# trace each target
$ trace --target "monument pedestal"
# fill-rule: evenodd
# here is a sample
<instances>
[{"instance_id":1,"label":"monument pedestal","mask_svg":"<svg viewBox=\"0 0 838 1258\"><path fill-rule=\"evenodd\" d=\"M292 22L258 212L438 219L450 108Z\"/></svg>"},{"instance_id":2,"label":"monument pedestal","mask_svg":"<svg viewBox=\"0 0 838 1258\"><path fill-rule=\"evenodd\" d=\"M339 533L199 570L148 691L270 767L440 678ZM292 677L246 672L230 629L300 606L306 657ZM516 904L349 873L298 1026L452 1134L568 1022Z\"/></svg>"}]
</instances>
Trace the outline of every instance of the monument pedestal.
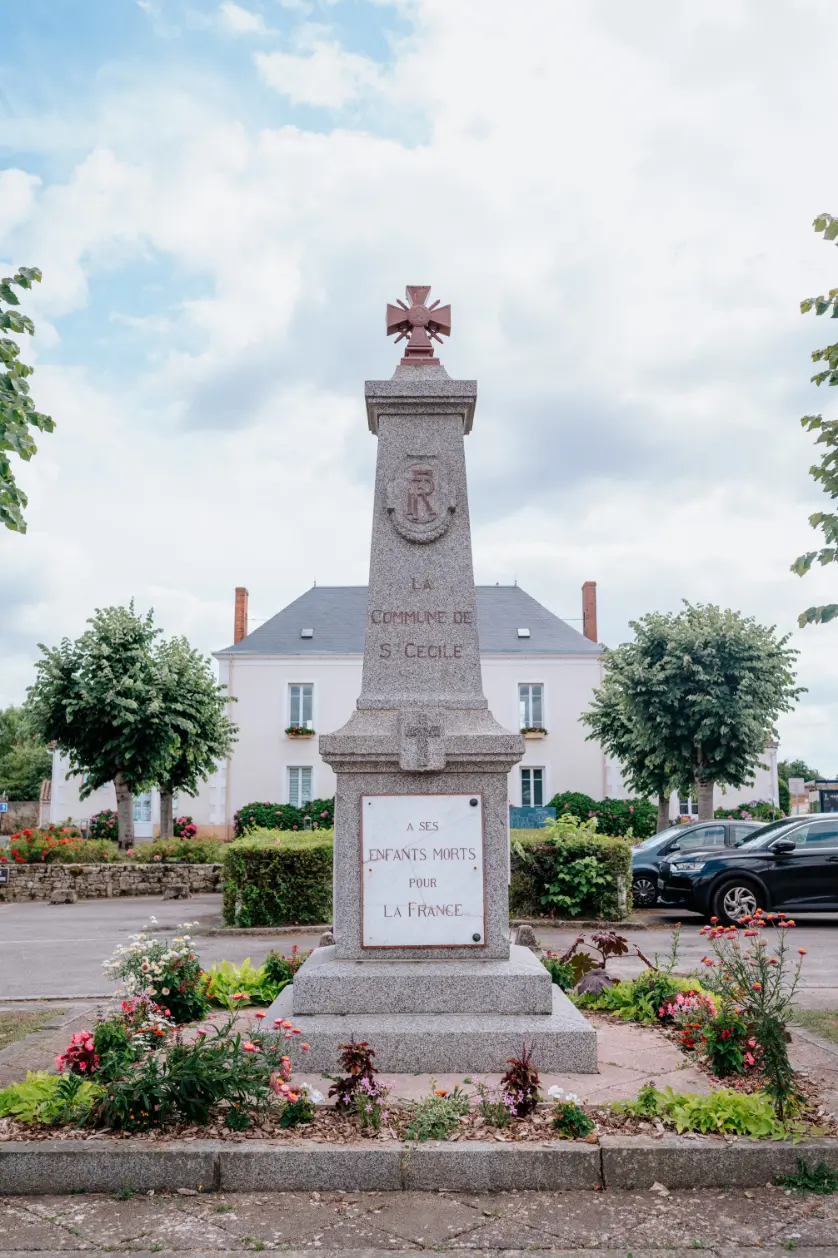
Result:
<instances>
[{"instance_id":1,"label":"monument pedestal","mask_svg":"<svg viewBox=\"0 0 838 1258\"><path fill-rule=\"evenodd\" d=\"M504 1073L509 1059L520 1055L523 1042L532 1047L535 1065L542 1072L597 1073L596 1033L535 958L532 967L513 954L530 950L513 948L510 962L337 962L318 959L318 953L333 953L331 948L317 949L273 1004L268 1016L293 1020L311 1047L304 1064L307 1071L323 1073L340 1072L340 1046L352 1039L368 1042L375 1050L377 1068L387 1073ZM300 998L303 1004L312 1004L312 992L317 991L316 1003L353 1005L344 1012L310 1013L297 1011L296 988L310 976L308 994ZM503 1004L544 1003L542 985L534 981L534 966L546 977L550 1012L505 1012ZM342 999L338 988L340 972L345 973L346 993ZM315 972L323 968L330 972L321 984ZM471 1012L475 1004L489 1006L484 1012ZM418 999L411 1012L406 1007L414 994ZM357 1006L374 1006L378 1000L378 1012ZM453 1011L458 999L464 1012ZM435 1012L434 1003L449 1006Z\"/></svg>"},{"instance_id":2,"label":"monument pedestal","mask_svg":"<svg viewBox=\"0 0 838 1258\"><path fill-rule=\"evenodd\" d=\"M449 308L426 307L427 287L408 288L412 307L391 308L387 325L411 337L407 353L392 380L366 382L368 427L379 438L362 685L357 709L343 729L320 738L320 753L336 774L334 865L334 947L316 950L272 1006L270 1016L292 1019L311 1046L308 1068L327 1073L339 1069L339 1046L353 1039L369 1041L380 1069L391 1072L502 1072L527 1042L538 1070L596 1072L596 1034L528 949L510 949L508 905L509 849L509 775L524 753L524 738L495 722L483 693L467 494L464 437L472 428L476 382L452 380L434 358L425 327L435 336L451 327Z\"/></svg>"}]
</instances>

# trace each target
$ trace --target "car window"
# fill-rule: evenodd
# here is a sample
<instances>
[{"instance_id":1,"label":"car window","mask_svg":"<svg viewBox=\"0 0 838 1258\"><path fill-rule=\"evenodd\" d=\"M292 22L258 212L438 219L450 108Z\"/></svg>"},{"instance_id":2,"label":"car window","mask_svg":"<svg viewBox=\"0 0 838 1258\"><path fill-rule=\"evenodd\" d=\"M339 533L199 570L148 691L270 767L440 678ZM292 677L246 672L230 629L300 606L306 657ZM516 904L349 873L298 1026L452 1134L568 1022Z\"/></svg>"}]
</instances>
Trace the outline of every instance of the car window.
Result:
<instances>
[{"instance_id":1,"label":"car window","mask_svg":"<svg viewBox=\"0 0 838 1258\"><path fill-rule=\"evenodd\" d=\"M753 835L755 828L752 826L734 825L731 827L732 835L732 843L735 845Z\"/></svg>"},{"instance_id":2,"label":"car window","mask_svg":"<svg viewBox=\"0 0 838 1258\"><path fill-rule=\"evenodd\" d=\"M709 847L723 846L725 842L725 829L723 825L707 825L695 828L686 833L674 844L670 850L675 851L693 851Z\"/></svg>"},{"instance_id":3,"label":"car window","mask_svg":"<svg viewBox=\"0 0 838 1258\"><path fill-rule=\"evenodd\" d=\"M794 839L798 846L805 844L806 848L816 845L838 846L838 816L834 819L819 821L815 821L797 831L792 833L788 836Z\"/></svg>"}]
</instances>

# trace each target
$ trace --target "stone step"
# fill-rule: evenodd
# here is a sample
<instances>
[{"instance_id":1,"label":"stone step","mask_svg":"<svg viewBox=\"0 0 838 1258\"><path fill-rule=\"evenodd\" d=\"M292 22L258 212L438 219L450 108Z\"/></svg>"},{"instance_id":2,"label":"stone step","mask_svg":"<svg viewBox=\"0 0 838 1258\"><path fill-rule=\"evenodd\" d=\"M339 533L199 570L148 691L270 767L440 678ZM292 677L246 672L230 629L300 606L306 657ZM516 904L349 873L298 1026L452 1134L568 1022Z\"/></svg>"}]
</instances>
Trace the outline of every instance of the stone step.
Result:
<instances>
[{"instance_id":1,"label":"stone step","mask_svg":"<svg viewBox=\"0 0 838 1258\"><path fill-rule=\"evenodd\" d=\"M533 1048L533 1060L537 1070L573 1073L597 1073L596 1032L560 989L552 984L552 1012L548 1014L358 1013L309 1015L293 1013L293 986L285 987L268 1012L268 1019L292 1019L311 1048L297 1064L307 1072L333 1074L340 1070L340 1046L353 1039L368 1042L375 1051L375 1064L381 1072L465 1073L504 1073L509 1057L519 1056L524 1043Z\"/></svg>"},{"instance_id":2,"label":"stone step","mask_svg":"<svg viewBox=\"0 0 838 1258\"><path fill-rule=\"evenodd\" d=\"M334 946L315 949L295 977L293 988L293 1014L338 1015L353 1013L398 1014L424 1013L491 1014L550 1014L552 1007L552 983L549 973L529 949L512 945L509 960L449 960L383 961L378 959L361 961L336 959Z\"/></svg>"}]
</instances>

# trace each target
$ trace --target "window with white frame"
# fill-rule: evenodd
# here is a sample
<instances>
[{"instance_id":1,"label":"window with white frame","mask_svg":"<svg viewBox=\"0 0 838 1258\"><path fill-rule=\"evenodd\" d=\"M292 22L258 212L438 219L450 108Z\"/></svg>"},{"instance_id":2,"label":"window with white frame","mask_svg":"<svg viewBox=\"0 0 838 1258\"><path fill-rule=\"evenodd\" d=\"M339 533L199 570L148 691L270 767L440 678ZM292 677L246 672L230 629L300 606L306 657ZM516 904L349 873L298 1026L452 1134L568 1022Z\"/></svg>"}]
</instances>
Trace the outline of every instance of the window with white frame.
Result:
<instances>
[{"instance_id":1,"label":"window with white frame","mask_svg":"<svg viewBox=\"0 0 838 1258\"><path fill-rule=\"evenodd\" d=\"M302 807L312 800L312 775L313 771L311 766L296 766L288 768L288 803L295 807Z\"/></svg>"},{"instance_id":2,"label":"window with white frame","mask_svg":"<svg viewBox=\"0 0 838 1258\"><path fill-rule=\"evenodd\" d=\"M543 727L543 686L539 684L519 684L519 728Z\"/></svg>"},{"instance_id":3,"label":"window with white frame","mask_svg":"<svg viewBox=\"0 0 838 1258\"><path fill-rule=\"evenodd\" d=\"M541 807L544 803L544 768L521 767L520 771L521 779L521 807Z\"/></svg>"},{"instance_id":4,"label":"window with white frame","mask_svg":"<svg viewBox=\"0 0 838 1258\"><path fill-rule=\"evenodd\" d=\"M687 799L679 798L679 815L682 817L698 817L698 801L689 796Z\"/></svg>"},{"instance_id":5,"label":"window with white frame","mask_svg":"<svg viewBox=\"0 0 838 1258\"><path fill-rule=\"evenodd\" d=\"M147 824L151 822L152 797L150 792L138 795L135 795L133 799L133 821L137 824Z\"/></svg>"},{"instance_id":6,"label":"window with white frame","mask_svg":"<svg viewBox=\"0 0 838 1258\"><path fill-rule=\"evenodd\" d=\"M309 729L313 728L313 684L293 684L289 686L290 708L290 714L289 725L300 726Z\"/></svg>"}]
</instances>

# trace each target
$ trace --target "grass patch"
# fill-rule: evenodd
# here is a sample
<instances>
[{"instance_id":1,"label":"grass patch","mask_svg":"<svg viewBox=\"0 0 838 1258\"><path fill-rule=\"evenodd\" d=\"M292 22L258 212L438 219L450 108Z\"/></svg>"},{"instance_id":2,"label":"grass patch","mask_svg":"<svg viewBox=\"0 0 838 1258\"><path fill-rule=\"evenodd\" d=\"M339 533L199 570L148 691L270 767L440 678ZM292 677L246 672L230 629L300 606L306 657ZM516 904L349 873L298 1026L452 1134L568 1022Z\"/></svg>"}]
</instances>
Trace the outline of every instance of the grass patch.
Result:
<instances>
[{"instance_id":1,"label":"grass patch","mask_svg":"<svg viewBox=\"0 0 838 1258\"><path fill-rule=\"evenodd\" d=\"M62 1010L49 1010L45 1011L0 1011L0 1050L23 1039L28 1035L38 1030L63 1012Z\"/></svg>"},{"instance_id":2,"label":"grass patch","mask_svg":"<svg viewBox=\"0 0 838 1258\"><path fill-rule=\"evenodd\" d=\"M820 1009L816 1010L794 1009L793 1022L827 1040L838 1043L838 1009Z\"/></svg>"},{"instance_id":3,"label":"grass patch","mask_svg":"<svg viewBox=\"0 0 838 1258\"><path fill-rule=\"evenodd\" d=\"M802 1157L797 1159L797 1171L791 1174L777 1177L774 1182L779 1186L786 1187L798 1192L809 1192L820 1195L830 1195L838 1191L838 1177L832 1169L822 1161L813 1167L808 1165Z\"/></svg>"}]
</instances>

